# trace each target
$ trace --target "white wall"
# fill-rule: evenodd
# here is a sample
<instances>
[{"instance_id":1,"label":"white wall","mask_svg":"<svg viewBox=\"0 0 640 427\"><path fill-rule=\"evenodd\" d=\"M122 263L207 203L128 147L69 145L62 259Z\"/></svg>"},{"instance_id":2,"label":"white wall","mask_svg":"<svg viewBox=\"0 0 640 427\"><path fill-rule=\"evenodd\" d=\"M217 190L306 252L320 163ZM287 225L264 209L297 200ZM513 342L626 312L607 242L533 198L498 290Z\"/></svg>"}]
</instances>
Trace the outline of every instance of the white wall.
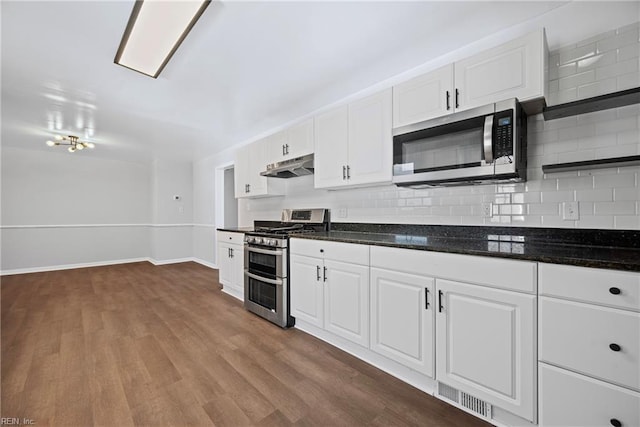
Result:
<instances>
[{"instance_id":1,"label":"white wall","mask_svg":"<svg viewBox=\"0 0 640 427\"><path fill-rule=\"evenodd\" d=\"M640 154L640 105L634 105L545 122L540 114L529 118L528 182L516 184L472 186L418 190L403 189L390 185L369 188L334 191L314 190L312 176L287 180L287 195L283 198L240 200L240 225L249 225L256 219L278 220L282 208L325 207L332 209L332 221L347 222L534 226L576 228L640 229L640 167L610 168L550 174L542 174L541 165ZM617 29L613 28L600 34L591 34L587 39L578 40L550 52L549 104L576 100L639 86L640 26L637 22ZM580 220L568 221L562 219L562 202L579 202ZM481 205L488 202L493 203L494 216L483 219ZM337 217L341 208L347 211L347 217Z\"/></svg>"},{"instance_id":2,"label":"white wall","mask_svg":"<svg viewBox=\"0 0 640 427\"><path fill-rule=\"evenodd\" d=\"M148 225L150 221L150 168L141 164L95 158L82 152L71 154L62 150L45 152L3 147L2 152L1 198L2 202L2 237L0 257L0 267L2 271L91 263L115 262L119 260L146 258L149 253Z\"/></svg>"}]
</instances>

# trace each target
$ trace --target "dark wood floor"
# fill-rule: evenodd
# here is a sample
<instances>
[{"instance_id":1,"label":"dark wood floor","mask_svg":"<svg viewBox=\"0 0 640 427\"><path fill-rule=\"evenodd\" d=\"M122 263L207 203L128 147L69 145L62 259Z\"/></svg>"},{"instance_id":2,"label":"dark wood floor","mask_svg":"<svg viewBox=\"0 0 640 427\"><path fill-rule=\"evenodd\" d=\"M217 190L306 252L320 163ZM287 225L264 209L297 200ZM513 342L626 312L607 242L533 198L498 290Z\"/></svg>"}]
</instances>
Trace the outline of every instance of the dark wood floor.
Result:
<instances>
[{"instance_id":1,"label":"dark wood floor","mask_svg":"<svg viewBox=\"0 0 640 427\"><path fill-rule=\"evenodd\" d=\"M1 277L1 417L30 418L39 425L75 426L254 425L268 426L307 425L403 425L436 426L487 425L480 420L423 393L353 357L298 330L283 330L245 311L240 302L222 293L217 281L217 271L192 263L156 266L144 262L111 266Z\"/></svg>"}]
</instances>

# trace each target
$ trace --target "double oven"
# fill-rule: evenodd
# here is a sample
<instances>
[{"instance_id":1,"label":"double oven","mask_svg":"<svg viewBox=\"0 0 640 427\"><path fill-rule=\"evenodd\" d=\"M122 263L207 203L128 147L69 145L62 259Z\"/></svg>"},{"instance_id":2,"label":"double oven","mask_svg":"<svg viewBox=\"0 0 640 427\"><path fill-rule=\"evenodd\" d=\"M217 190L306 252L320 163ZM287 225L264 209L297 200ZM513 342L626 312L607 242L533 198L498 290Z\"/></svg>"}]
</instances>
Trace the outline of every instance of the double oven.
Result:
<instances>
[{"instance_id":1,"label":"double oven","mask_svg":"<svg viewBox=\"0 0 640 427\"><path fill-rule=\"evenodd\" d=\"M328 230L328 209L309 209L297 210L285 209L282 213L282 222L255 221L254 226L254 231L245 233L244 308L284 328L294 325L295 319L290 316L289 289L289 237L301 233L309 233Z\"/></svg>"}]
</instances>

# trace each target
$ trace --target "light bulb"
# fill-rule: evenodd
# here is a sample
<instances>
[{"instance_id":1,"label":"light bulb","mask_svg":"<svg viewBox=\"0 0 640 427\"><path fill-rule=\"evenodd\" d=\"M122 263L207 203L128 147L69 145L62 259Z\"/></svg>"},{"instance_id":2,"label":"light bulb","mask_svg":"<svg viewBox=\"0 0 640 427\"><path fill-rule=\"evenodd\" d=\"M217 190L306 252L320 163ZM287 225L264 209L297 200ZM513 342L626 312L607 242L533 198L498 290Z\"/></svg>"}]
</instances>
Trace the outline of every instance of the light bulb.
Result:
<instances>
[{"instance_id":1,"label":"light bulb","mask_svg":"<svg viewBox=\"0 0 640 427\"><path fill-rule=\"evenodd\" d=\"M62 140L63 140L63 137L61 135L57 135L56 134L55 139L59 141Z\"/></svg>"},{"instance_id":2,"label":"light bulb","mask_svg":"<svg viewBox=\"0 0 640 427\"><path fill-rule=\"evenodd\" d=\"M95 148L95 144L91 142L90 142L86 143L86 145L87 147L92 149Z\"/></svg>"},{"instance_id":3,"label":"light bulb","mask_svg":"<svg viewBox=\"0 0 640 427\"><path fill-rule=\"evenodd\" d=\"M82 150L84 147L83 143L79 143L76 145L76 149L78 150Z\"/></svg>"},{"instance_id":4,"label":"light bulb","mask_svg":"<svg viewBox=\"0 0 640 427\"><path fill-rule=\"evenodd\" d=\"M53 147L56 143L54 141L50 140L46 141L46 143L49 147Z\"/></svg>"},{"instance_id":5,"label":"light bulb","mask_svg":"<svg viewBox=\"0 0 640 427\"><path fill-rule=\"evenodd\" d=\"M73 146L70 146L68 149L68 151L73 153L74 151L75 153L75 150Z\"/></svg>"}]
</instances>

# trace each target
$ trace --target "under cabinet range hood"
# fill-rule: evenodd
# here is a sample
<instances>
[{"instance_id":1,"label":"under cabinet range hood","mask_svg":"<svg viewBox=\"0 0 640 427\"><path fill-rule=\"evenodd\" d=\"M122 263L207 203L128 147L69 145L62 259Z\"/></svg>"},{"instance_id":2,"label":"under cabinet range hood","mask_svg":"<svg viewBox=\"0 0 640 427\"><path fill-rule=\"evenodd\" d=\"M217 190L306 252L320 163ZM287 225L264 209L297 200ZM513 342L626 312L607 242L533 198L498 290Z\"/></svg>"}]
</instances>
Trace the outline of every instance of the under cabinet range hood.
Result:
<instances>
[{"instance_id":1,"label":"under cabinet range hood","mask_svg":"<svg viewBox=\"0 0 640 427\"><path fill-rule=\"evenodd\" d=\"M310 175L314 173L314 154L309 154L307 155L270 164L266 166L266 171L259 173L263 176L277 178L291 178L301 176Z\"/></svg>"}]
</instances>

